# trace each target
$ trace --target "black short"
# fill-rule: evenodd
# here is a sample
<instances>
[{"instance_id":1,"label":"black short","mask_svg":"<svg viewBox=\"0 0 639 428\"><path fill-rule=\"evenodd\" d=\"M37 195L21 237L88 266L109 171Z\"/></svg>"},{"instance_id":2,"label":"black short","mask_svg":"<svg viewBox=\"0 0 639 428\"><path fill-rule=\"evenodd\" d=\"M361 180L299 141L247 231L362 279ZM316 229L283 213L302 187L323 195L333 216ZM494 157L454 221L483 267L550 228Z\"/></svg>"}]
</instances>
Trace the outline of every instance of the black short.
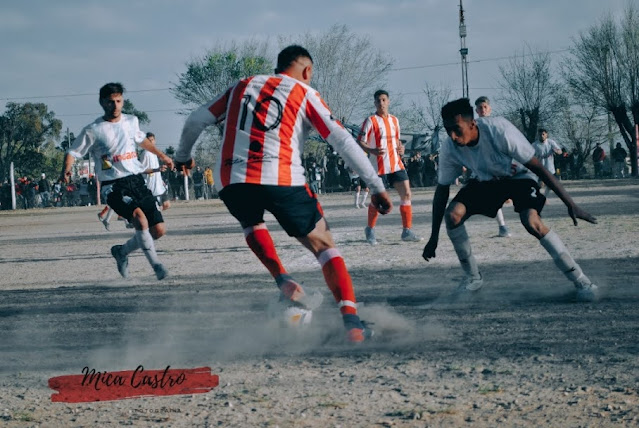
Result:
<instances>
[{"instance_id":1,"label":"black short","mask_svg":"<svg viewBox=\"0 0 639 428\"><path fill-rule=\"evenodd\" d=\"M351 190L356 190L358 186L362 189L368 188L367 187L366 183L360 178L358 177L354 178L351 178Z\"/></svg>"},{"instance_id":2,"label":"black short","mask_svg":"<svg viewBox=\"0 0 639 428\"><path fill-rule=\"evenodd\" d=\"M150 227L163 222L163 217L156 204L156 199L146 185L143 176L138 174L125 177L115 180L112 182L112 191L108 193L107 200L107 204L119 215L130 221L133 219L133 211L138 208L142 210L146 217Z\"/></svg>"},{"instance_id":3,"label":"black short","mask_svg":"<svg viewBox=\"0 0 639 428\"><path fill-rule=\"evenodd\" d=\"M409 179L408 175L405 169L403 169L392 173L390 173L385 175L387 179L389 186L393 186L395 182L408 181Z\"/></svg>"},{"instance_id":4,"label":"black short","mask_svg":"<svg viewBox=\"0 0 639 428\"><path fill-rule=\"evenodd\" d=\"M227 186L219 192L219 196L225 204L230 212L241 224L243 228L254 226L264 222L264 212L268 211L273 214L279 223L289 236L296 237L303 237L307 235L314 229L316 224L324 215L316 196L307 185L303 186L287 186L261 185L241 183Z\"/></svg>"},{"instance_id":5,"label":"black short","mask_svg":"<svg viewBox=\"0 0 639 428\"><path fill-rule=\"evenodd\" d=\"M462 203L466 208L467 215L481 214L491 217L495 217L498 211L508 199L512 199L515 212L521 212L528 209L534 209L540 214L545 204L546 199L540 192L538 183L532 179L507 179L481 182L473 179L468 182L457 194L452 201Z\"/></svg>"},{"instance_id":6,"label":"black short","mask_svg":"<svg viewBox=\"0 0 639 428\"><path fill-rule=\"evenodd\" d=\"M156 200L161 208L164 202L169 201L168 190L166 191L160 195L158 195L156 196Z\"/></svg>"}]
</instances>

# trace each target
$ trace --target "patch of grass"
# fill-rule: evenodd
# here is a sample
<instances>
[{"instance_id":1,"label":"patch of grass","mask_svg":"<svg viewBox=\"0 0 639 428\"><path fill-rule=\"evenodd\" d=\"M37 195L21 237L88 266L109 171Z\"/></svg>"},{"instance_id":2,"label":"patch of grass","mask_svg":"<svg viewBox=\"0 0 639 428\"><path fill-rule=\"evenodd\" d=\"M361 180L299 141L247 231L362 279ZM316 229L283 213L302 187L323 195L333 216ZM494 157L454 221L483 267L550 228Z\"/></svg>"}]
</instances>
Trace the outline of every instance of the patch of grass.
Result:
<instances>
[{"instance_id":1,"label":"patch of grass","mask_svg":"<svg viewBox=\"0 0 639 428\"><path fill-rule=\"evenodd\" d=\"M24 411L22 412L18 412L13 415L13 417L15 420L27 422L35 421L35 419L32 414Z\"/></svg>"}]
</instances>

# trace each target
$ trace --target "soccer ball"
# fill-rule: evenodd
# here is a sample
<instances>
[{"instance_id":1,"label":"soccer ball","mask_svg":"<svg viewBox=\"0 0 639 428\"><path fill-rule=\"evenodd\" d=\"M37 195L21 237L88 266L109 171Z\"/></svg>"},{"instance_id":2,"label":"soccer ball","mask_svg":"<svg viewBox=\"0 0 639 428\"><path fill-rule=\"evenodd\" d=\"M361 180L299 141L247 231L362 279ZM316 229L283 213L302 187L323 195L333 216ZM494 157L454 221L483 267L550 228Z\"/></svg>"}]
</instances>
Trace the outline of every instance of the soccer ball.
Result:
<instances>
[{"instance_id":1,"label":"soccer ball","mask_svg":"<svg viewBox=\"0 0 639 428\"><path fill-rule=\"evenodd\" d=\"M307 326L311 323L312 317L312 310L305 309L300 307L290 306L285 309L283 315L283 319L285 324L291 327L299 328L302 327Z\"/></svg>"}]
</instances>

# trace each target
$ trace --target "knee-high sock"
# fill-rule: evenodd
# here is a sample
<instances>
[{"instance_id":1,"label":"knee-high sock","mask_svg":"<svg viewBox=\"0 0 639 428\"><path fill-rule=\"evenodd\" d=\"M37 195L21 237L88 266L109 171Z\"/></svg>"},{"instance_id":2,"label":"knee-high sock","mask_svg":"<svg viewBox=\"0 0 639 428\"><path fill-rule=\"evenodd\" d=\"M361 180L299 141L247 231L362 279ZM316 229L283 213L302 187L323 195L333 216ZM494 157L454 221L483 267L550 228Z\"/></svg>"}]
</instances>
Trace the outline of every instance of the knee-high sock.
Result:
<instances>
[{"instance_id":1,"label":"knee-high sock","mask_svg":"<svg viewBox=\"0 0 639 428\"><path fill-rule=\"evenodd\" d=\"M154 265L160 264L156 251L153 238L150 233L148 229L142 230L137 230L135 235L138 240L138 244L144 253L151 266L156 266Z\"/></svg>"},{"instance_id":2,"label":"knee-high sock","mask_svg":"<svg viewBox=\"0 0 639 428\"><path fill-rule=\"evenodd\" d=\"M344 261L339 252L336 248L331 248L324 251L317 256L318 261L322 267L322 271L326 282L334 297L342 314L357 314L356 301L351 278Z\"/></svg>"},{"instance_id":3,"label":"knee-high sock","mask_svg":"<svg viewBox=\"0 0 639 428\"><path fill-rule=\"evenodd\" d=\"M369 194L369 191L364 191L363 196L361 203L362 206L365 206L366 200Z\"/></svg>"},{"instance_id":4,"label":"knee-high sock","mask_svg":"<svg viewBox=\"0 0 639 428\"><path fill-rule=\"evenodd\" d=\"M124 245L123 243L122 252L126 255L127 255L140 248L139 240L136 232Z\"/></svg>"},{"instance_id":5,"label":"knee-high sock","mask_svg":"<svg viewBox=\"0 0 639 428\"><path fill-rule=\"evenodd\" d=\"M583 272L579 265L575 261L570 254L558 235L554 230L550 230L545 236L541 238L539 242L546 250L549 253L557 267L562 271L567 278L577 285L587 285L591 283L588 277Z\"/></svg>"},{"instance_id":6,"label":"knee-high sock","mask_svg":"<svg viewBox=\"0 0 639 428\"><path fill-rule=\"evenodd\" d=\"M501 226L505 226L505 221L501 207L497 212L496 219L500 227Z\"/></svg>"},{"instance_id":7,"label":"knee-high sock","mask_svg":"<svg viewBox=\"0 0 639 428\"><path fill-rule=\"evenodd\" d=\"M464 225L463 224L453 229L447 229L447 232L455 250L464 272L468 275L476 278L480 276L479 270L475 259L473 255L469 239Z\"/></svg>"},{"instance_id":8,"label":"knee-high sock","mask_svg":"<svg viewBox=\"0 0 639 428\"><path fill-rule=\"evenodd\" d=\"M355 195L354 196L354 202L357 207L359 205L359 201L360 191L356 191Z\"/></svg>"},{"instance_id":9,"label":"knee-high sock","mask_svg":"<svg viewBox=\"0 0 639 428\"><path fill-rule=\"evenodd\" d=\"M102 217L103 217L110 208L108 205L104 205L106 206L101 210L99 214L101 218Z\"/></svg>"},{"instance_id":10,"label":"knee-high sock","mask_svg":"<svg viewBox=\"0 0 639 428\"><path fill-rule=\"evenodd\" d=\"M110 222L110 220L114 213L113 209L109 207L108 211L104 219L105 220L108 222Z\"/></svg>"},{"instance_id":11,"label":"knee-high sock","mask_svg":"<svg viewBox=\"0 0 639 428\"><path fill-rule=\"evenodd\" d=\"M277 253L272 239L265 224L262 223L255 226L245 228L244 231L246 241L249 247L254 253L275 279L276 279L283 274L287 274L287 272L283 266Z\"/></svg>"},{"instance_id":12,"label":"knee-high sock","mask_svg":"<svg viewBox=\"0 0 639 428\"><path fill-rule=\"evenodd\" d=\"M412 228L412 208L411 201L402 201L399 208L402 220L403 228Z\"/></svg>"},{"instance_id":13,"label":"knee-high sock","mask_svg":"<svg viewBox=\"0 0 639 428\"><path fill-rule=\"evenodd\" d=\"M375 207L374 207L371 202L368 207L368 221L367 225L371 228L375 227L377 219L379 215L379 213Z\"/></svg>"}]
</instances>

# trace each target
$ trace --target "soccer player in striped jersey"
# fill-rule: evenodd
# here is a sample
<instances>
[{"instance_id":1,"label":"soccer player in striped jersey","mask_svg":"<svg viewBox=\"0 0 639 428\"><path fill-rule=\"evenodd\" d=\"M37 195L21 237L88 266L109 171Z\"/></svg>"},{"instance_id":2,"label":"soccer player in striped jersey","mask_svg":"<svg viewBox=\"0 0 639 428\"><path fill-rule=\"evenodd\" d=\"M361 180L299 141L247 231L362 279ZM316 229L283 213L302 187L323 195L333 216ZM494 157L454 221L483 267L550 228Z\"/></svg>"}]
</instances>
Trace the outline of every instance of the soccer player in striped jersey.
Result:
<instances>
[{"instance_id":1,"label":"soccer player in striped jersey","mask_svg":"<svg viewBox=\"0 0 639 428\"><path fill-rule=\"evenodd\" d=\"M403 229L401 236L402 241L422 241L412 230L412 216L411 195L409 179L401 158L403 151L403 146L400 140L400 128L398 119L389 113L390 98L386 90L377 90L374 95L374 101L376 109L376 113L365 120L362 126L358 142L363 149L370 157L371 162L376 169L379 176L386 176L388 183L396 189L400 197L400 211ZM368 243L372 245L377 244L374 228L378 218L378 212L374 205L369 205L367 225L365 229L365 236Z\"/></svg>"},{"instance_id":2,"label":"soccer player in striped jersey","mask_svg":"<svg viewBox=\"0 0 639 428\"><path fill-rule=\"evenodd\" d=\"M145 169L139 161L136 150L138 146L158 156L169 168L173 168L173 160L157 149L140 129L137 116L122 114L124 87L119 83L108 83L101 88L99 94L99 102L104 111L104 115L85 127L71 145L66 154L61 179L66 182L71 177L71 169L75 159L82 158L89 152L94 159L103 194L107 196L106 203L118 214L134 225L136 234L123 245L116 245L111 248L111 254L116 260L118 270L123 277L128 277L128 254L141 248L159 280L164 279L168 273L157 257L154 241L164 235L166 230L162 216L155 203L155 198L146 186L143 176Z\"/></svg>"},{"instance_id":3,"label":"soccer player in striped jersey","mask_svg":"<svg viewBox=\"0 0 639 428\"><path fill-rule=\"evenodd\" d=\"M215 184L221 198L231 213L241 224L248 245L274 278L282 296L293 304L305 306L308 298L303 289L283 267L263 218L265 210L271 212L286 232L297 239L314 254L321 266L325 280L340 310L349 342L362 342L373 332L359 317L351 278L341 255L335 244L317 198L306 183L302 158L304 144L311 129L315 129L370 186L372 206L383 214L390 212L392 204L382 182L348 131L335 119L317 91L310 86L313 70L313 60L308 51L301 46L291 45L279 52L275 75L256 75L236 82L226 91L198 109L189 116L182 131L180 144L175 157L177 166L194 167L191 152L197 139L205 127L225 122L221 147L215 170Z\"/></svg>"},{"instance_id":4,"label":"soccer player in striped jersey","mask_svg":"<svg viewBox=\"0 0 639 428\"><path fill-rule=\"evenodd\" d=\"M438 182L433 201L432 234L423 251L423 256L426 261L435 257L441 223L445 219L447 232L459 259L465 275L459 287L460 292L475 291L481 288L483 279L476 262L464 224L471 215L480 214L494 217L495 213L507 199L511 199L525 229L538 240L550 255L557 266L576 287L578 301L593 301L597 299L598 289L583 272L567 250L557 233L546 226L542 221L540 215L545 203L545 198L539 191L538 177L559 196L568 208L568 212L576 227L578 218L596 224L596 218L577 206L557 179L537 160L533 147L514 125L503 117L489 117L474 119L473 110L467 97L447 103L442 109L441 114L448 137L442 144L440 154ZM469 168L474 176L458 193L446 208L450 186L459 175L463 166Z\"/></svg>"},{"instance_id":5,"label":"soccer player in striped jersey","mask_svg":"<svg viewBox=\"0 0 639 428\"><path fill-rule=\"evenodd\" d=\"M488 97L484 96L481 96L476 99L475 104L475 110L479 117L490 117L492 110ZM502 207L496 212L496 220L498 224L498 237L510 237L511 235L506 225L505 220L503 214Z\"/></svg>"}]
</instances>

